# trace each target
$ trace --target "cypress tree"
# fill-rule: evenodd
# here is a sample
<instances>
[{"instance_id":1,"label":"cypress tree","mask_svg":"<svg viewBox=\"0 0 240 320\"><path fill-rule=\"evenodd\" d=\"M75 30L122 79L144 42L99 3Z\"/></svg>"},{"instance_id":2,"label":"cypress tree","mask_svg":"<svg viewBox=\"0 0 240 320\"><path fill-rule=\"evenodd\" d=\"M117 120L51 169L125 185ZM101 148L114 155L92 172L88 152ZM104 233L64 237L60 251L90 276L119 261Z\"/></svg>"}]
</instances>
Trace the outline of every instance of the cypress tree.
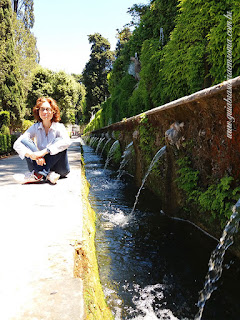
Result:
<instances>
[{"instance_id":1,"label":"cypress tree","mask_svg":"<svg viewBox=\"0 0 240 320\"><path fill-rule=\"evenodd\" d=\"M103 102L109 95L107 79L107 75L111 68L112 64L113 54L110 50L110 45L107 39L103 37L98 33L93 34L89 36L89 43L92 44L91 49L90 59L86 65L83 74L83 83L86 88L86 119L89 120L91 110L95 106Z\"/></svg>"},{"instance_id":2,"label":"cypress tree","mask_svg":"<svg viewBox=\"0 0 240 320\"><path fill-rule=\"evenodd\" d=\"M24 101L31 86L32 78L31 74L33 70L37 67L37 63L39 60L39 53L36 46L36 39L29 29L25 27L24 23L19 18L18 20L15 14L13 16L13 25L15 32L15 50L16 62L19 67L21 78L22 88L23 86Z\"/></svg>"},{"instance_id":3,"label":"cypress tree","mask_svg":"<svg viewBox=\"0 0 240 320\"><path fill-rule=\"evenodd\" d=\"M21 120L23 116L23 112L21 106L23 106L23 93L20 79L20 75L18 67L16 61L16 57L14 47L14 32L12 22L12 11L11 4L10 0L1 0L0 9L0 49L1 47L0 55L0 108L3 110L10 111L11 121L11 127L16 127L21 125Z\"/></svg>"},{"instance_id":4,"label":"cypress tree","mask_svg":"<svg viewBox=\"0 0 240 320\"><path fill-rule=\"evenodd\" d=\"M34 0L13 0L12 3L13 5L13 9L16 14L17 18L23 22L26 29L30 29L33 28L34 22L35 21L34 14Z\"/></svg>"}]
</instances>

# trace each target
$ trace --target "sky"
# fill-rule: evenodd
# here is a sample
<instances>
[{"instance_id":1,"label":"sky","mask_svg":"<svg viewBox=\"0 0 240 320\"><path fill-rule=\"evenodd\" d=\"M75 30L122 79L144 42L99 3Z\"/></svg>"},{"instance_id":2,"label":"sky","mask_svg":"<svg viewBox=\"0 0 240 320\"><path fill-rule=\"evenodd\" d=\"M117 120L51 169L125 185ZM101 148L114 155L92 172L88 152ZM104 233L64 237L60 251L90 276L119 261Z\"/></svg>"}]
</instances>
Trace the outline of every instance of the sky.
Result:
<instances>
[{"instance_id":1,"label":"sky","mask_svg":"<svg viewBox=\"0 0 240 320\"><path fill-rule=\"evenodd\" d=\"M40 53L40 65L53 71L58 71L62 70L69 74L73 73L80 74L89 59L90 50L91 46L88 41L88 35L96 33L99 33L111 43L111 50L114 50L117 42L116 36L117 32L116 29L120 29L131 20L131 16L127 12L128 8L135 4L148 4L150 0L69 0L65 1L55 0L34 0L34 7L35 22L33 32L37 40L37 46Z\"/></svg>"}]
</instances>

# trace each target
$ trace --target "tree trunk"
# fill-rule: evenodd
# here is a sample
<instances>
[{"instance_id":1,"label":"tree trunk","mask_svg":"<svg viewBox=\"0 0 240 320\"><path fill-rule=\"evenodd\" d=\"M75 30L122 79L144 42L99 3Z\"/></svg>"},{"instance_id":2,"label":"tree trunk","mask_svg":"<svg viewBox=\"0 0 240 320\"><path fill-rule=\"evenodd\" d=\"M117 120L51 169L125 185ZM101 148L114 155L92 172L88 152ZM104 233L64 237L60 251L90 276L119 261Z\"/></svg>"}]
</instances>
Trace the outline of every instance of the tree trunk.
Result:
<instances>
[{"instance_id":1,"label":"tree trunk","mask_svg":"<svg viewBox=\"0 0 240 320\"><path fill-rule=\"evenodd\" d=\"M18 1L20 0L14 0L14 12L17 13L18 5Z\"/></svg>"}]
</instances>

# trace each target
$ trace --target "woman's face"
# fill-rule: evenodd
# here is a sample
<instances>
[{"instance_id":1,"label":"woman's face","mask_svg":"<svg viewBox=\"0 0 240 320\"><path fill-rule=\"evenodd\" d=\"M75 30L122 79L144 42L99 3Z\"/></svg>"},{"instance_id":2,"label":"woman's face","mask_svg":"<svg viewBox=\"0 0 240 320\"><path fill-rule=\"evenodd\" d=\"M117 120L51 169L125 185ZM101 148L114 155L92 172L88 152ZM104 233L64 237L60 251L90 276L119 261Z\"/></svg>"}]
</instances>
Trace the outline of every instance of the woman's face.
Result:
<instances>
[{"instance_id":1,"label":"woman's face","mask_svg":"<svg viewBox=\"0 0 240 320\"><path fill-rule=\"evenodd\" d=\"M53 111L50 104L46 101L41 105L41 107L39 109L39 115L43 122L44 121L51 121L53 117Z\"/></svg>"}]
</instances>

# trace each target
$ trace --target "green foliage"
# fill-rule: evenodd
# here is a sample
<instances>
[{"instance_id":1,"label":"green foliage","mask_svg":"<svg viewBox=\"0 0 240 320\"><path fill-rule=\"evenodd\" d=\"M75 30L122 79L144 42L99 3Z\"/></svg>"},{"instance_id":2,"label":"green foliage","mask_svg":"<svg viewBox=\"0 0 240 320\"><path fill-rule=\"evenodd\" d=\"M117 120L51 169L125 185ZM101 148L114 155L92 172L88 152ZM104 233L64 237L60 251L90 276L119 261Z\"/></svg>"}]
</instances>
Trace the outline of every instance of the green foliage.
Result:
<instances>
[{"instance_id":1,"label":"green foliage","mask_svg":"<svg viewBox=\"0 0 240 320\"><path fill-rule=\"evenodd\" d=\"M34 0L20 0L16 1L12 1L14 4L13 9L17 16L19 20L20 20L24 23L24 27L27 29L29 29L33 28L34 22Z\"/></svg>"},{"instance_id":2,"label":"green foliage","mask_svg":"<svg viewBox=\"0 0 240 320\"><path fill-rule=\"evenodd\" d=\"M120 144L119 143L117 147L114 151L114 155L113 153L112 161L115 165L119 166L120 162L121 162L122 156Z\"/></svg>"},{"instance_id":3,"label":"green foliage","mask_svg":"<svg viewBox=\"0 0 240 320\"><path fill-rule=\"evenodd\" d=\"M239 199L240 187L232 189L231 187L231 183L234 179L230 176L226 176L221 179L219 183L217 184L210 185L206 191L201 193L198 198L198 201L203 210L211 210L213 217L219 216L229 218L231 214L231 208L234 203Z\"/></svg>"},{"instance_id":4,"label":"green foliage","mask_svg":"<svg viewBox=\"0 0 240 320\"><path fill-rule=\"evenodd\" d=\"M131 76L127 73L121 80L118 86L117 86L112 94L111 98L112 110L112 121L115 122L120 121L122 118L127 117L134 115L132 108L130 108L129 102L128 100L132 93L136 84L136 80Z\"/></svg>"},{"instance_id":5,"label":"green foliage","mask_svg":"<svg viewBox=\"0 0 240 320\"><path fill-rule=\"evenodd\" d=\"M16 140L17 140L18 136L14 134L11 134L11 150L13 150L13 145Z\"/></svg>"},{"instance_id":6,"label":"green foliage","mask_svg":"<svg viewBox=\"0 0 240 320\"><path fill-rule=\"evenodd\" d=\"M162 0L153 0L141 16L141 20L139 26L135 29L133 34L136 39L134 42L137 40L141 46L144 41L148 39L153 39L160 40L160 28L162 28L164 37L163 42L163 46L168 42L170 33L173 29L175 25L175 20L177 13L177 6L178 0L170 0L166 1ZM162 44L162 38L161 41Z\"/></svg>"},{"instance_id":7,"label":"green foliage","mask_svg":"<svg viewBox=\"0 0 240 320\"><path fill-rule=\"evenodd\" d=\"M75 77L69 75L62 71L56 73L49 70L41 67L37 67L33 73L33 77L32 86L28 94L27 103L29 110L28 114L31 115L31 110L35 104L38 98L44 96L49 96L56 100L60 108L61 114L61 118L63 123L75 123L75 117L78 112L78 118L82 117L81 116L81 111L83 108L83 103L85 95L85 90L83 85L76 81Z\"/></svg>"},{"instance_id":8,"label":"green foliage","mask_svg":"<svg viewBox=\"0 0 240 320\"><path fill-rule=\"evenodd\" d=\"M114 91L116 86L118 85L124 75L126 74L129 62L129 59L128 62L127 60L128 64L126 62L123 55L120 55L115 62L114 62L112 71L109 74L108 82L109 84L109 90L112 95Z\"/></svg>"},{"instance_id":9,"label":"green foliage","mask_svg":"<svg viewBox=\"0 0 240 320\"><path fill-rule=\"evenodd\" d=\"M7 152L7 135L1 134L0 135L0 154L3 154Z\"/></svg>"},{"instance_id":10,"label":"green foliage","mask_svg":"<svg viewBox=\"0 0 240 320\"><path fill-rule=\"evenodd\" d=\"M12 142L15 136L11 136L9 127L10 125L10 112L8 111L1 111L0 114L0 155L5 154L11 151L14 142Z\"/></svg>"},{"instance_id":11,"label":"green foliage","mask_svg":"<svg viewBox=\"0 0 240 320\"><path fill-rule=\"evenodd\" d=\"M239 1L233 0L230 5L229 1L224 4L221 0L221 8L219 13L223 12L227 15L227 11L232 12L232 19L231 23L232 31L231 36L227 34L227 23L230 22L225 15L221 14L217 14L215 17L215 24L211 29L207 37L208 41L207 50L208 57L207 58L209 65L211 65L210 71L210 75L213 80L213 84L216 84L226 79L227 73L227 39L231 38L232 44L232 69L233 77L239 76L240 72L240 63L239 59L240 43L240 36L239 38L240 30L240 10Z\"/></svg>"},{"instance_id":12,"label":"green foliage","mask_svg":"<svg viewBox=\"0 0 240 320\"><path fill-rule=\"evenodd\" d=\"M61 71L57 73L56 72L54 79L54 98L58 102L61 112L61 118L63 123L75 123L75 114L77 103L79 102L79 98L81 87L79 83L71 76L62 71Z\"/></svg>"},{"instance_id":13,"label":"green foliage","mask_svg":"<svg viewBox=\"0 0 240 320\"><path fill-rule=\"evenodd\" d=\"M115 51L115 55L117 58L120 54L120 51L124 46L130 39L132 33L130 29L127 27L125 27L121 30L117 29L117 36L118 40Z\"/></svg>"},{"instance_id":14,"label":"green foliage","mask_svg":"<svg viewBox=\"0 0 240 320\"><path fill-rule=\"evenodd\" d=\"M145 159L147 167L150 164L154 155L153 153L155 149L154 144L155 139L153 138L155 137L154 130L149 123L148 120L147 116L144 114L142 114L139 128L139 146Z\"/></svg>"},{"instance_id":15,"label":"green foliage","mask_svg":"<svg viewBox=\"0 0 240 320\"><path fill-rule=\"evenodd\" d=\"M12 21L12 14L11 2L8 0L2 0L0 4L0 105L2 109L10 112L11 122L11 126L15 127L19 126L23 117L24 104L23 101L23 91L20 74L19 67L16 61L16 55L14 43L14 31Z\"/></svg>"},{"instance_id":16,"label":"green foliage","mask_svg":"<svg viewBox=\"0 0 240 320\"><path fill-rule=\"evenodd\" d=\"M0 129L1 134L6 135L10 135L10 130L8 126L4 125L2 125L1 130Z\"/></svg>"},{"instance_id":17,"label":"green foliage","mask_svg":"<svg viewBox=\"0 0 240 320\"><path fill-rule=\"evenodd\" d=\"M226 80L227 76L227 40L230 36L227 32L227 12L232 12L232 77L238 76L240 72L240 61L239 57L240 43L240 10L239 1L235 0L206 1L202 0L173 0L169 1L159 0L152 0L148 6L136 5L129 9L129 13L133 15L135 28L131 36L126 27L118 34L124 38L123 42L119 41L116 54L117 58L110 73L109 80L109 90L112 98L103 107L104 124L115 122L127 117L135 115L181 97ZM130 63L130 58L135 56L136 52L141 64L140 81L132 87L127 84L127 78L132 76L128 75L128 70Z\"/></svg>"},{"instance_id":18,"label":"green foliage","mask_svg":"<svg viewBox=\"0 0 240 320\"><path fill-rule=\"evenodd\" d=\"M10 122L9 126L14 129L20 128L22 120L25 114L25 101L29 88L31 85L31 71L36 66L38 59L38 52L36 48L36 39L30 31L33 26L34 21L33 4L33 0L26 0L12 1L14 12L13 12L10 0L2 0L0 4L0 110L6 110L10 112Z\"/></svg>"},{"instance_id":19,"label":"green foliage","mask_svg":"<svg viewBox=\"0 0 240 320\"><path fill-rule=\"evenodd\" d=\"M132 21L128 24L131 26L137 26L140 22L141 17L145 14L148 9L148 7L147 5L139 4L134 4L132 7L128 8L127 14L128 12L131 15L132 19Z\"/></svg>"},{"instance_id":20,"label":"green foliage","mask_svg":"<svg viewBox=\"0 0 240 320\"><path fill-rule=\"evenodd\" d=\"M31 127L34 123L33 121L28 120L24 120L22 126L21 131L24 132Z\"/></svg>"},{"instance_id":21,"label":"green foliage","mask_svg":"<svg viewBox=\"0 0 240 320\"><path fill-rule=\"evenodd\" d=\"M95 115L93 118L88 124L84 130L84 133L90 132L101 128L104 126L103 122L103 118L101 117L102 111L102 109L100 109Z\"/></svg>"},{"instance_id":22,"label":"green foliage","mask_svg":"<svg viewBox=\"0 0 240 320\"><path fill-rule=\"evenodd\" d=\"M164 100L168 101L176 99L182 96L187 95L220 82L226 80L227 70L227 53L226 49L227 39L227 20L224 16L231 8L230 1L208 1L200 0L196 2L195 0L181 0L179 4L179 14L176 21L176 26L172 32L170 40L164 48L163 65L161 76L165 83L163 91ZM235 26L233 23L233 44L237 43L239 48L239 37L235 29L239 30L239 22L240 18L239 11L239 6L235 5L233 13L235 17ZM233 59L234 65L233 76L239 75L239 51L233 50Z\"/></svg>"},{"instance_id":23,"label":"green foliage","mask_svg":"<svg viewBox=\"0 0 240 320\"><path fill-rule=\"evenodd\" d=\"M186 1L180 1L180 10L181 14L177 16L177 21L176 26L171 35L170 41L167 44L164 49L162 76L166 85L163 89L164 96L166 96L166 101L173 100L198 90L202 87L205 75L204 65L206 42L206 31L209 27L210 23L210 18L208 15L209 2L204 2L200 11L198 5L192 0L188 0ZM189 25L190 22L191 28Z\"/></svg>"},{"instance_id":24,"label":"green foliage","mask_svg":"<svg viewBox=\"0 0 240 320\"><path fill-rule=\"evenodd\" d=\"M83 74L83 83L86 88L86 106L85 115L88 120L90 117L92 108L105 100L109 95L107 80L107 75L111 68L113 58L113 54L110 50L110 44L107 39L103 38L99 33L97 33L88 36L89 42L92 46L91 45L91 50L90 59L87 63L84 69Z\"/></svg>"},{"instance_id":25,"label":"green foliage","mask_svg":"<svg viewBox=\"0 0 240 320\"><path fill-rule=\"evenodd\" d=\"M15 14L13 17L13 27L15 31L14 35L15 45L16 58L16 62L19 67L20 74L21 80L23 87L23 91L24 99L26 99L30 86L31 88L32 77L32 73L33 69L35 69L37 65L37 61L39 60L39 53L36 47L36 39L29 29L25 25L22 19L17 19Z\"/></svg>"},{"instance_id":26,"label":"green foliage","mask_svg":"<svg viewBox=\"0 0 240 320\"><path fill-rule=\"evenodd\" d=\"M47 69L41 67L37 67L33 72L32 75L33 79L31 88L28 94L27 101L27 107L31 110L39 97L46 96L52 96L54 92L54 73L51 71Z\"/></svg>"},{"instance_id":27,"label":"green foliage","mask_svg":"<svg viewBox=\"0 0 240 320\"><path fill-rule=\"evenodd\" d=\"M128 103L128 113L126 113L126 118L130 116L133 116L141 112L148 110L148 107L151 103L149 99L148 93L143 85L142 81L135 90L133 90L132 94L126 103Z\"/></svg>"},{"instance_id":28,"label":"green foliage","mask_svg":"<svg viewBox=\"0 0 240 320\"><path fill-rule=\"evenodd\" d=\"M163 85L160 76L160 62L162 55L162 50L161 45L158 39L150 39L143 42L140 59L142 68L140 74L141 79L138 88L129 99L131 104L135 107L136 113L140 113L148 110L154 107L157 107L161 96L161 90L159 90L160 84ZM135 101L137 95L139 101Z\"/></svg>"},{"instance_id":29,"label":"green foliage","mask_svg":"<svg viewBox=\"0 0 240 320\"><path fill-rule=\"evenodd\" d=\"M101 117L103 118L103 122L104 126L107 126L113 123L112 114L113 114L112 107L111 98L108 98L102 105L103 113L102 111Z\"/></svg>"},{"instance_id":30,"label":"green foliage","mask_svg":"<svg viewBox=\"0 0 240 320\"><path fill-rule=\"evenodd\" d=\"M101 104L101 108L85 129L85 132L88 132L92 130L96 130L102 127L110 125L112 123L122 120L125 116L129 117L134 115L134 111L131 107L128 100L128 96L132 93L136 84L136 80L132 77L127 74L122 79L120 85L116 89L110 98Z\"/></svg>"},{"instance_id":31,"label":"green foliage","mask_svg":"<svg viewBox=\"0 0 240 320\"><path fill-rule=\"evenodd\" d=\"M231 214L231 208L234 204L240 197L240 187L233 187L232 183L234 179L230 176L225 176L219 180L219 182L213 184L204 189L199 186L199 172L195 170L191 167L191 162L187 156L176 161L179 167L177 172L178 176L176 180L179 188L185 192L187 199L187 204L194 204L200 211L204 213L208 212L211 214L212 218L216 218L220 219L221 223L224 224Z\"/></svg>"},{"instance_id":32,"label":"green foliage","mask_svg":"<svg viewBox=\"0 0 240 320\"><path fill-rule=\"evenodd\" d=\"M103 111L104 123L106 125L140 113L158 105L159 101L159 94L154 91L161 80L160 75L160 60L162 56L162 46L169 40L169 35L175 24L174 20L177 13L177 0L172 0L168 2L161 0L151 1L151 5L135 5L128 10L134 20L133 22L136 27L131 36L127 27L123 28L119 33L120 40L117 49L117 58L114 63L109 79L109 89L111 96L102 107ZM128 74L128 70L130 63L130 58L135 56L137 52L142 68L140 75L141 79L138 84L134 77ZM164 38L163 45L159 40L160 26L164 31Z\"/></svg>"},{"instance_id":33,"label":"green foliage","mask_svg":"<svg viewBox=\"0 0 240 320\"><path fill-rule=\"evenodd\" d=\"M8 111L0 111L0 127L4 125L7 126L11 125L10 124L10 112Z\"/></svg>"},{"instance_id":34,"label":"green foliage","mask_svg":"<svg viewBox=\"0 0 240 320\"><path fill-rule=\"evenodd\" d=\"M190 202L197 199L199 194L198 188L199 172L191 168L191 162L188 157L184 157L176 161L176 162L179 167L179 169L177 173L178 175L178 179L177 177L176 181L181 189L187 194L187 202Z\"/></svg>"},{"instance_id":35,"label":"green foliage","mask_svg":"<svg viewBox=\"0 0 240 320\"><path fill-rule=\"evenodd\" d=\"M80 81L73 76L75 75L72 75L78 83L77 90L77 102L75 108L75 113L76 123L81 124L86 123L86 120L84 114L85 114L86 106L86 102L85 98L86 94L86 90L85 86L81 83L78 82Z\"/></svg>"},{"instance_id":36,"label":"green foliage","mask_svg":"<svg viewBox=\"0 0 240 320\"><path fill-rule=\"evenodd\" d=\"M6 154L7 153L11 151L12 150L11 135L7 134L0 134L0 155Z\"/></svg>"}]
</instances>

